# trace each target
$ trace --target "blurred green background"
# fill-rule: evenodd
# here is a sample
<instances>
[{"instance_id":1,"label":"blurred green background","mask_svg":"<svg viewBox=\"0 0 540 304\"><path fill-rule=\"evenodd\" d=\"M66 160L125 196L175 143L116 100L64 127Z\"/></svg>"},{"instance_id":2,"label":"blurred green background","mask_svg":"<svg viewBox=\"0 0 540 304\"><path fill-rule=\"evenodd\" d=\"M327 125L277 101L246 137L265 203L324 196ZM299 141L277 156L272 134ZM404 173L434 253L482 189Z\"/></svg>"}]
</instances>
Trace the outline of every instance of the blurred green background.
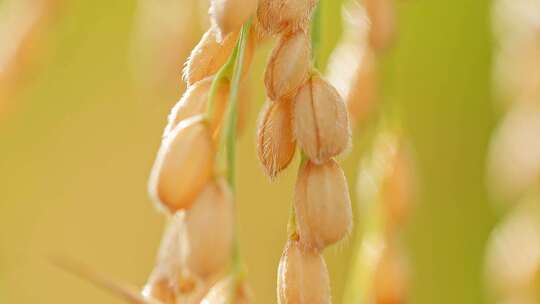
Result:
<instances>
[{"instance_id":1,"label":"blurred green background","mask_svg":"<svg viewBox=\"0 0 540 304\"><path fill-rule=\"evenodd\" d=\"M163 226L163 216L154 209L147 196L147 180L169 109L180 96L181 79L178 65L178 86L169 88L173 93L164 94L143 92L134 82L129 57L137 2L125 0L61 1L58 15L45 35L40 64L11 102L13 109L0 122L0 303L123 303L114 297L52 266L48 259L52 255L73 257L114 278L141 286L151 269ZM415 148L420 184L419 198L406 234L414 273L411 304L477 303L485 303L482 278L485 242L495 218L485 193L484 174L486 151L495 117L490 96L491 67L490 0L410 0L399 2L399 39L395 49L384 57L393 63L385 68L385 78L392 78L392 97L401 104L404 125ZM286 239L286 227L296 173L296 163L276 182L270 183L264 175L256 158L254 137L257 112L263 102L262 73L270 45L265 45L257 54L251 77L253 89L248 127L239 142L238 198L241 244L257 303L275 303L276 268ZM332 277L334 301L339 304L352 245L344 243L328 250L326 254ZM325 59L339 38L341 27L339 17L341 0L325 0L323 18ZM354 148L343 164L353 189L359 153ZM356 130L355 136L362 136L362 130Z\"/></svg>"}]
</instances>

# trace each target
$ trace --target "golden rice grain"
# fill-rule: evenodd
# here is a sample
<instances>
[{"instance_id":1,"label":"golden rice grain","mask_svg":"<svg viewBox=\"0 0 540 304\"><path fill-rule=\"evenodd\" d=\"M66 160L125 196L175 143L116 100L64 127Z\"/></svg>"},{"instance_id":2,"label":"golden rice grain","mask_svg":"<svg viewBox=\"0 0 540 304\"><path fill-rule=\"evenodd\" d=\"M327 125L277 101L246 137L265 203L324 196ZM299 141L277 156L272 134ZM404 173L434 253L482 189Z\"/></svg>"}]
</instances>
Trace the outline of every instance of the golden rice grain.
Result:
<instances>
[{"instance_id":1,"label":"golden rice grain","mask_svg":"<svg viewBox=\"0 0 540 304\"><path fill-rule=\"evenodd\" d=\"M326 265L321 255L314 251L307 251L303 249L298 241L289 241L285 248L279 264L278 272L277 295L279 304L331 304L331 298L329 277Z\"/></svg>"},{"instance_id":2,"label":"golden rice grain","mask_svg":"<svg viewBox=\"0 0 540 304\"><path fill-rule=\"evenodd\" d=\"M351 134L348 115L346 105L335 89L326 81L317 75L313 75L301 88L295 99L294 124L296 138L299 144L302 149L310 159L317 163L321 163L343 152L348 146L350 142Z\"/></svg>"},{"instance_id":3,"label":"golden rice grain","mask_svg":"<svg viewBox=\"0 0 540 304\"><path fill-rule=\"evenodd\" d=\"M214 26L218 31L220 37L224 37L233 32L240 30L241 26L246 23L251 16L255 14L257 7L257 0L212 0L210 10L211 20Z\"/></svg>"},{"instance_id":4,"label":"golden rice grain","mask_svg":"<svg viewBox=\"0 0 540 304\"><path fill-rule=\"evenodd\" d=\"M234 218L233 199L231 191L225 180L222 179L209 182L198 196L191 209L186 212L185 227L185 233L183 240L186 244L186 252L184 257L184 262L186 267L190 272L199 277L204 278L221 271L228 265L231 255L234 232Z\"/></svg>"},{"instance_id":5,"label":"golden rice grain","mask_svg":"<svg viewBox=\"0 0 540 304\"><path fill-rule=\"evenodd\" d=\"M201 116L196 116L183 121L174 128L163 142L154 165L149 182L149 191L152 198L163 207L173 212L190 207L197 196L212 176L214 167L215 149L210 128L207 122Z\"/></svg>"},{"instance_id":6,"label":"golden rice grain","mask_svg":"<svg viewBox=\"0 0 540 304\"><path fill-rule=\"evenodd\" d=\"M293 159L296 149L296 143L293 132L292 123L292 100L283 100L278 102L273 102L267 101L260 115L257 136L257 147L258 157L266 172L269 177L273 178L282 170L286 168Z\"/></svg>"},{"instance_id":7,"label":"golden rice grain","mask_svg":"<svg viewBox=\"0 0 540 304\"><path fill-rule=\"evenodd\" d=\"M260 0L257 15L259 22L264 29L268 32L274 34L282 32L286 30L293 31L307 27L313 10L317 2L316 0Z\"/></svg>"},{"instance_id":8,"label":"golden rice grain","mask_svg":"<svg viewBox=\"0 0 540 304\"><path fill-rule=\"evenodd\" d=\"M350 231L352 224L352 213L350 197L347 182L344 173L335 160L329 160L328 162L318 165L308 160L302 167L300 171L295 191L295 207L297 224L301 243L311 248L322 249L344 238Z\"/></svg>"},{"instance_id":9,"label":"golden rice grain","mask_svg":"<svg viewBox=\"0 0 540 304\"><path fill-rule=\"evenodd\" d=\"M190 117L206 113L210 91L214 77L209 77L197 82L189 87L180 100L173 108L168 118L168 123L164 132L164 137L171 131L182 121ZM210 118L210 125L212 132L215 132L221 124L224 113L225 113L227 102L229 95L229 85L227 81L222 81L218 86L214 99L214 110L213 117Z\"/></svg>"},{"instance_id":10,"label":"golden rice grain","mask_svg":"<svg viewBox=\"0 0 540 304\"><path fill-rule=\"evenodd\" d=\"M265 84L268 97L272 100L278 100L285 97L289 97L297 91L300 86L304 83L308 76L311 63L311 52L310 39L305 31L301 30L296 32L282 36L278 44L273 51L266 69L265 76Z\"/></svg>"},{"instance_id":11,"label":"golden rice grain","mask_svg":"<svg viewBox=\"0 0 540 304\"><path fill-rule=\"evenodd\" d=\"M189 85L196 83L196 82L214 74L227 62L235 46L239 36L239 32L231 33L224 37L223 41L220 43L215 29L211 28L204 34L199 43L193 50L185 65L183 74L185 82ZM246 49L243 74L248 72L255 45L255 35L250 35Z\"/></svg>"}]
</instances>

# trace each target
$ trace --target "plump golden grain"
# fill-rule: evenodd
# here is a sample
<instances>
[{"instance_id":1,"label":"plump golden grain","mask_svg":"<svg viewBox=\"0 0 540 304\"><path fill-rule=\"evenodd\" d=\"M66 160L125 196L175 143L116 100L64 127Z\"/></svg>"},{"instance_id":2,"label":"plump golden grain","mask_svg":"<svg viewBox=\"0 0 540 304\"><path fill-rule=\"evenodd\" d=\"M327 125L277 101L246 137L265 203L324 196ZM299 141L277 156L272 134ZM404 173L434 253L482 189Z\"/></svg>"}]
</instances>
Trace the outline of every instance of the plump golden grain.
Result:
<instances>
[{"instance_id":1,"label":"plump golden grain","mask_svg":"<svg viewBox=\"0 0 540 304\"><path fill-rule=\"evenodd\" d=\"M211 20L213 25L217 30L219 37L224 37L232 32L239 31L243 24L247 22L250 17L255 14L258 0L212 0L210 10Z\"/></svg>"},{"instance_id":2,"label":"plump golden grain","mask_svg":"<svg viewBox=\"0 0 540 304\"><path fill-rule=\"evenodd\" d=\"M173 212L190 207L196 197L206 184L213 174L215 153L215 149L209 124L199 115L185 120L178 124L163 141L152 171L149 184L149 191L152 198L163 207Z\"/></svg>"},{"instance_id":3,"label":"plump golden grain","mask_svg":"<svg viewBox=\"0 0 540 304\"><path fill-rule=\"evenodd\" d=\"M282 32L286 30L291 31L307 27L313 10L317 2L316 0L260 0L257 15L259 22L266 31L273 34Z\"/></svg>"},{"instance_id":4,"label":"plump golden grain","mask_svg":"<svg viewBox=\"0 0 540 304\"><path fill-rule=\"evenodd\" d=\"M240 304L246 304L251 303L251 293L246 283L241 281L236 278L230 276L223 279L210 289L208 293L204 298L201 303L208 304L227 304L231 303Z\"/></svg>"},{"instance_id":5,"label":"plump golden grain","mask_svg":"<svg viewBox=\"0 0 540 304\"><path fill-rule=\"evenodd\" d=\"M311 248L321 249L342 239L349 233L352 223L352 214L350 197L347 182L344 173L335 160L330 160L323 164L318 165L310 161L305 162L300 171L295 191L295 206L297 225L301 243Z\"/></svg>"},{"instance_id":6,"label":"plump golden grain","mask_svg":"<svg viewBox=\"0 0 540 304\"><path fill-rule=\"evenodd\" d=\"M195 83L189 87L180 100L172 109L168 119L168 123L164 132L165 137L177 125L183 120L196 115L200 115L206 113L210 91L214 77L209 77ZM218 86L214 99L213 115L210 119L210 126L212 131L215 132L221 124L226 107L229 94L229 83L226 81L222 81Z\"/></svg>"},{"instance_id":7,"label":"plump golden grain","mask_svg":"<svg viewBox=\"0 0 540 304\"><path fill-rule=\"evenodd\" d=\"M407 293L409 280L407 263L403 253L395 243L391 242L384 250L376 267L373 284L375 304L403 304L408 303L408 297Z\"/></svg>"},{"instance_id":8,"label":"plump golden grain","mask_svg":"<svg viewBox=\"0 0 540 304\"><path fill-rule=\"evenodd\" d=\"M363 0L366 11L371 23L371 26L369 36L370 45L376 50L380 50L388 48L391 45L395 38L396 32L396 15L393 0Z\"/></svg>"},{"instance_id":9,"label":"plump golden grain","mask_svg":"<svg viewBox=\"0 0 540 304\"><path fill-rule=\"evenodd\" d=\"M198 196L191 209L186 212L185 227L185 234L183 240L186 244L186 253L184 257L184 261L185 265L190 272L199 277L205 278L211 275L222 271L228 264L231 254L234 231L234 224L233 199L231 191L225 180L221 179L209 182Z\"/></svg>"},{"instance_id":10,"label":"plump golden grain","mask_svg":"<svg viewBox=\"0 0 540 304\"><path fill-rule=\"evenodd\" d=\"M257 151L259 160L263 166L268 176L272 178L276 176L279 172L287 167L293 158L296 150L296 143L293 132L292 121L292 99L275 102L267 101L260 114L257 135Z\"/></svg>"},{"instance_id":11,"label":"plump golden grain","mask_svg":"<svg viewBox=\"0 0 540 304\"><path fill-rule=\"evenodd\" d=\"M317 163L321 163L343 152L348 146L350 142L351 134L348 115L346 105L335 89L328 82L317 75L313 75L301 88L295 99L294 122L295 135L300 146L309 158Z\"/></svg>"},{"instance_id":12,"label":"plump golden grain","mask_svg":"<svg viewBox=\"0 0 540 304\"><path fill-rule=\"evenodd\" d=\"M293 33L283 35L273 51L267 66L265 74L265 84L268 97L272 100L278 100L285 97L289 97L297 92L299 88L307 79L311 63L311 52L310 39L305 31L301 30Z\"/></svg>"},{"instance_id":13,"label":"plump golden grain","mask_svg":"<svg viewBox=\"0 0 540 304\"><path fill-rule=\"evenodd\" d=\"M218 35L215 29L210 28L203 36L198 44L193 50L184 67L184 81L189 85L196 83L198 81L215 74L228 60L235 46L239 36L239 32L233 32L224 37L221 44L218 39ZM250 64L255 46L256 37L250 34L246 48L243 72L244 75L249 69Z\"/></svg>"},{"instance_id":14,"label":"plump golden grain","mask_svg":"<svg viewBox=\"0 0 540 304\"><path fill-rule=\"evenodd\" d=\"M279 264L278 272L277 295L279 304L327 304L331 303L331 297L329 277L326 265L321 255L314 251L307 251L303 249L298 241L289 241L285 248Z\"/></svg>"}]
</instances>

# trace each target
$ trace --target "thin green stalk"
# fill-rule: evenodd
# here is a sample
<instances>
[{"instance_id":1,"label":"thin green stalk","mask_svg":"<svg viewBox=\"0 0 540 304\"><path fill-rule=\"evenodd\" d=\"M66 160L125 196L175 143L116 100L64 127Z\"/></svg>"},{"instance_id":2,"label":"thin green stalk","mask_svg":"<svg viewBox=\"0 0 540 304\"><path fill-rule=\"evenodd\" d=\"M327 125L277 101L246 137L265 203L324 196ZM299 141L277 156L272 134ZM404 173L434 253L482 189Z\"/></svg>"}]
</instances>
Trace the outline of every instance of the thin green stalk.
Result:
<instances>
[{"instance_id":1,"label":"thin green stalk","mask_svg":"<svg viewBox=\"0 0 540 304\"><path fill-rule=\"evenodd\" d=\"M219 150L220 154L218 161L220 168L225 170L228 182L233 192L236 193L235 184L236 136L237 116L237 104L241 75L243 68L245 52L249 34L249 29L251 25L251 20L243 26L236 46L229 60L220 71L212 85L214 91L214 85L219 81L218 77L230 76L230 70L232 73L230 87L230 92L227 109L225 115L225 120L220 138ZM236 225L235 227L232 254L232 273L237 278L242 276L242 267L239 243ZM210 99L211 103L213 103L211 91Z\"/></svg>"},{"instance_id":2,"label":"thin green stalk","mask_svg":"<svg viewBox=\"0 0 540 304\"><path fill-rule=\"evenodd\" d=\"M312 53L313 63L315 68L318 69L320 68L320 52L322 36L322 16L323 2L324 1L320 0L315 10L312 21L311 28Z\"/></svg>"}]
</instances>

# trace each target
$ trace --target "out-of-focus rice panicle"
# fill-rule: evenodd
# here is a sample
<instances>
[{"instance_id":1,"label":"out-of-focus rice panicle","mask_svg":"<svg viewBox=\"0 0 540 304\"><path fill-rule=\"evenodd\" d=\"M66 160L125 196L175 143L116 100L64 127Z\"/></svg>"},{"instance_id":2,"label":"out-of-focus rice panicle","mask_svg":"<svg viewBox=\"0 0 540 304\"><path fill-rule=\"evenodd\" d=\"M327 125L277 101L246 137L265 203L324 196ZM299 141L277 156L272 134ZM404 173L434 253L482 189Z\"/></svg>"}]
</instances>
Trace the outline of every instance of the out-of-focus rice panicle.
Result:
<instances>
[{"instance_id":1,"label":"out-of-focus rice panicle","mask_svg":"<svg viewBox=\"0 0 540 304\"><path fill-rule=\"evenodd\" d=\"M409 302L408 296L409 288L409 266L404 251L396 241L397 240L389 240L386 245L379 259L373 278L373 295L375 304L404 304Z\"/></svg>"},{"instance_id":2,"label":"out-of-focus rice panicle","mask_svg":"<svg viewBox=\"0 0 540 304\"><path fill-rule=\"evenodd\" d=\"M394 0L363 0L363 3L370 21L371 27L370 26L369 38L370 44L373 49L380 51L389 48L394 41L397 31L395 5Z\"/></svg>"},{"instance_id":3,"label":"out-of-focus rice panicle","mask_svg":"<svg viewBox=\"0 0 540 304\"><path fill-rule=\"evenodd\" d=\"M198 39L206 26L202 21L207 5L203 6L198 1L188 0L158 0L154 1L138 0L135 20L135 27L133 35L132 64L136 79L141 87L149 89L153 92L172 91L177 95L178 82L182 64L189 55L191 50L196 44Z\"/></svg>"},{"instance_id":4,"label":"out-of-focus rice panicle","mask_svg":"<svg viewBox=\"0 0 540 304\"><path fill-rule=\"evenodd\" d=\"M24 84L23 77L34 65L39 58L38 54L43 46L44 34L51 24L59 5L57 0L7 0L0 3L0 118L13 105L8 103L15 92Z\"/></svg>"},{"instance_id":5,"label":"out-of-focus rice panicle","mask_svg":"<svg viewBox=\"0 0 540 304\"><path fill-rule=\"evenodd\" d=\"M498 197L510 201L515 201L532 187L538 187L540 179L540 142L539 138L540 130L540 104L524 104L516 105L505 117L495 133L490 148L490 153L488 162L491 191Z\"/></svg>"},{"instance_id":6,"label":"out-of-focus rice panicle","mask_svg":"<svg viewBox=\"0 0 540 304\"><path fill-rule=\"evenodd\" d=\"M533 103L540 104L540 64L540 38L528 40L514 41L510 43L501 45L496 53L494 70L495 86L498 95L504 102L507 107L517 103ZM536 36L540 37L540 29Z\"/></svg>"},{"instance_id":7,"label":"out-of-focus rice panicle","mask_svg":"<svg viewBox=\"0 0 540 304\"><path fill-rule=\"evenodd\" d=\"M275 102L267 101L260 114L257 135L257 149L258 157L266 172L269 177L274 178L279 172L287 167L293 159L296 149L296 141L294 135L292 123L292 113L293 101L288 99Z\"/></svg>"},{"instance_id":8,"label":"out-of-focus rice panicle","mask_svg":"<svg viewBox=\"0 0 540 304\"><path fill-rule=\"evenodd\" d=\"M154 201L163 207L173 212L191 207L196 197L213 175L214 167L215 149L210 127L206 121L200 116L196 116L183 121L175 127L163 141L152 171L149 186L149 191Z\"/></svg>"},{"instance_id":9,"label":"out-of-focus rice panicle","mask_svg":"<svg viewBox=\"0 0 540 304\"><path fill-rule=\"evenodd\" d=\"M252 302L251 299L252 298L250 290L246 283L230 276L223 279L210 289L208 293L200 303L203 304L226 304L231 303L244 304L248 304Z\"/></svg>"},{"instance_id":10,"label":"out-of-focus rice panicle","mask_svg":"<svg viewBox=\"0 0 540 304\"><path fill-rule=\"evenodd\" d=\"M486 279L497 298L510 298L520 295L533 294L538 297L538 284L540 269L540 213L538 208L540 201L538 197L534 197L528 201L525 201L523 205L518 206L516 210L512 211L493 232L489 240L486 259L487 265ZM540 300L536 297L536 301Z\"/></svg>"},{"instance_id":11,"label":"out-of-focus rice panicle","mask_svg":"<svg viewBox=\"0 0 540 304\"><path fill-rule=\"evenodd\" d=\"M343 37L331 56L329 61L328 76L329 81L336 87L340 95L344 97L347 104L351 119L353 124L360 124L367 120L373 112L377 98L377 68L375 52L371 48L368 39L369 29L370 29L368 17L364 8L355 2L352 2L343 9L344 26L344 33Z\"/></svg>"}]
</instances>

